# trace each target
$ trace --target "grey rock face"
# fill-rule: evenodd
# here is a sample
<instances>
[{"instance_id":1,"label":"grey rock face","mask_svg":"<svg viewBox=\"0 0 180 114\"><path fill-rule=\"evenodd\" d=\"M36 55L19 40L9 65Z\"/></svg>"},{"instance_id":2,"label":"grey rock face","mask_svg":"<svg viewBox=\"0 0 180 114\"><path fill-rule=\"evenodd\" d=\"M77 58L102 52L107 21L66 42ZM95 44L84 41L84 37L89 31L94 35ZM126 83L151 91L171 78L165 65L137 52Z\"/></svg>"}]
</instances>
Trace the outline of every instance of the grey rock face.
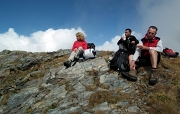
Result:
<instances>
[{"instance_id":1,"label":"grey rock face","mask_svg":"<svg viewBox=\"0 0 180 114\"><path fill-rule=\"evenodd\" d=\"M37 53L30 53L22 51L13 51L5 50L0 53L0 78L5 79L12 75L13 73L26 71L26 74L22 74L22 77L12 78L15 80L11 80L10 85L6 87L2 87L1 90L0 102L3 101L6 93L15 92L14 94L9 94L9 96L6 103L2 103L0 107L0 113L4 114L9 113L15 113L20 114L24 113L37 114L45 113L50 114L66 114L76 112L84 114L93 114L99 111L101 111L107 114L132 113L146 113L142 105L138 105L144 103L144 99L134 100L134 97L141 92L137 87L139 82L132 82L128 81L120 76L117 72L109 72L108 64L104 58L98 57L94 59L90 59L83 62L77 62L76 65L67 69L62 65L63 62L60 58L67 54L70 54L71 50L58 50L57 52ZM107 96L97 93L100 92L108 92L109 94ZM44 64L53 61L51 65ZM6 81L2 81L1 84L6 84ZM97 53L98 54L102 53L99 50ZM55 58L58 62L56 63L54 62Z\"/></svg>"}]
</instances>

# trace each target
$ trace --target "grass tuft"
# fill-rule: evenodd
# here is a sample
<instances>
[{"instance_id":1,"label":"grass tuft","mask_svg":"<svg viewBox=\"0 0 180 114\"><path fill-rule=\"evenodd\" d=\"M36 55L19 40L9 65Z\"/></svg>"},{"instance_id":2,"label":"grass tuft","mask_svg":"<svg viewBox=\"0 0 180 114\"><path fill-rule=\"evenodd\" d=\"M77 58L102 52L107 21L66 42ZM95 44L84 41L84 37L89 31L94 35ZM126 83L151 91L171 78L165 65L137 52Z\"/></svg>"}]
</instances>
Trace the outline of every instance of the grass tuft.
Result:
<instances>
[{"instance_id":1,"label":"grass tuft","mask_svg":"<svg viewBox=\"0 0 180 114\"><path fill-rule=\"evenodd\" d=\"M118 102L119 101L124 100L130 97L129 96L129 95L124 93L120 93L117 95L113 95L108 91L96 91L95 93L91 94L90 99L89 97L89 102L88 106L91 107L93 107L99 104L104 102L108 102L108 104L114 104Z\"/></svg>"}]
</instances>

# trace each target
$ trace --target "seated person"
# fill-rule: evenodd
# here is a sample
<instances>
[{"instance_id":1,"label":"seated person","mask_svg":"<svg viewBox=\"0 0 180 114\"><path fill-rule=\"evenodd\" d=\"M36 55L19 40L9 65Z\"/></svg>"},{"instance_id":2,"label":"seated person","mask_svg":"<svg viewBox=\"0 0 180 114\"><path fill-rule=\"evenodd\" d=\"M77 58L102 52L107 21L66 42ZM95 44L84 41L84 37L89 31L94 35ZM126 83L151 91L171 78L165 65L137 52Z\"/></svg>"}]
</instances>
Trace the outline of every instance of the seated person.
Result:
<instances>
[{"instance_id":1,"label":"seated person","mask_svg":"<svg viewBox=\"0 0 180 114\"><path fill-rule=\"evenodd\" d=\"M124 34L118 42L117 45L119 45L119 49L125 49L123 48L127 49L129 55L128 59L129 61L129 65L132 60L132 58L135 52L136 48L136 44L140 43L139 42L136 38L136 37L130 34L132 33L131 29L126 29L125 32L125 37ZM122 47L121 43L123 43L125 47Z\"/></svg>"},{"instance_id":2,"label":"seated person","mask_svg":"<svg viewBox=\"0 0 180 114\"><path fill-rule=\"evenodd\" d=\"M66 68L70 67L71 66L71 62L73 62L75 58L76 59L80 59L78 58L84 54L84 50L88 49L87 48L87 42L85 40L84 34L80 32L78 32L77 34L76 32L76 37L77 39L74 43L72 47L72 51L70 55L70 56L66 62L64 62L64 66L66 66Z\"/></svg>"},{"instance_id":3,"label":"seated person","mask_svg":"<svg viewBox=\"0 0 180 114\"><path fill-rule=\"evenodd\" d=\"M151 74L149 79L149 83L157 83L157 79L158 77L156 72L157 66L157 65L160 61L160 54L163 50L162 42L160 38L155 36L157 33L158 28L154 26L150 26L144 38L143 37L138 45L137 43L137 48L134 55L131 63L130 64L130 73L129 71L130 76L137 76L136 73L137 73L135 69L135 63L139 58L139 62L137 62L141 65L150 65L152 67Z\"/></svg>"}]
</instances>

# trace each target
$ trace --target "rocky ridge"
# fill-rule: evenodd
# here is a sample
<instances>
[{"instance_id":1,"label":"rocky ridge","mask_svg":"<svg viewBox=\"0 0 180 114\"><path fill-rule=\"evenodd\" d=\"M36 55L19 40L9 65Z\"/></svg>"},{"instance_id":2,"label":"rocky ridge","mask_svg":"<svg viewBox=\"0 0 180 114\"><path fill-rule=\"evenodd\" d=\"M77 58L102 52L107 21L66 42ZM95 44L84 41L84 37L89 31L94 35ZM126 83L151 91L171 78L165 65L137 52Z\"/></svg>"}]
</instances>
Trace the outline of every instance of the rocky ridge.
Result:
<instances>
[{"instance_id":1,"label":"rocky ridge","mask_svg":"<svg viewBox=\"0 0 180 114\"><path fill-rule=\"evenodd\" d=\"M138 74L138 81L134 82L128 80L124 78L117 72L109 70L107 59L101 56L100 56L103 52L97 50L97 56L95 59L91 59L81 62L76 63L76 65L67 69L63 65L63 63L70 53L70 50L59 50L55 52L48 52L36 53L21 51L13 51L5 50L0 53L0 77L1 81L0 88L0 113L5 114L20 114L24 113L35 114L76 114L94 114L92 113L101 114L122 114L139 113L148 114L151 107L147 105L147 98L154 86L148 85L147 74L148 76L148 70L140 70ZM162 77L159 81L167 85L171 82L166 82ZM164 69L165 74L168 74L169 70ZM110 56L113 52L112 53L105 56Z\"/></svg>"}]
</instances>

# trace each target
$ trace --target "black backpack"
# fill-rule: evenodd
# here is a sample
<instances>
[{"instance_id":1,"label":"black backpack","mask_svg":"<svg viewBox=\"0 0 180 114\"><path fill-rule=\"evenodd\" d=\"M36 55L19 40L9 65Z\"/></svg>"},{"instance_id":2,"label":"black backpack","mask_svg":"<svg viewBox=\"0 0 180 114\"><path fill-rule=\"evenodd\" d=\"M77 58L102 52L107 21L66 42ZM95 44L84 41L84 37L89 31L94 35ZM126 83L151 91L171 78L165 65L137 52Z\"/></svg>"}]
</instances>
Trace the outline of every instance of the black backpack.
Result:
<instances>
[{"instance_id":1,"label":"black backpack","mask_svg":"<svg viewBox=\"0 0 180 114\"><path fill-rule=\"evenodd\" d=\"M94 49L95 51L95 47L94 43L87 43L87 49Z\"/></svg>"},{"instance_id":2,"label":"black backpack","mask_svg":"<svg viewBox=\"0 0 180 114\"><path fill-rule=\"evenodd\" d=\"M87 43L87 49L89 50L84 52L84 57L85 59L90 58L95 58L96 56L95 44L93 43Z\"/></svg>"},{"instance_id":3,"label":"black backpack","mask_svg":"<svg viewBox=\"0 0 180 114\"><path fill-rule=\"evenodd\" d=\"M128 52L124 47L122 43L122 48L119 49L115 54L112 60L110 60L110 69L114 70L118 70L120 74L120 72L128 72L130 70L129 65L128 55L129 57Z\"/></svg>"}]
</instances>

